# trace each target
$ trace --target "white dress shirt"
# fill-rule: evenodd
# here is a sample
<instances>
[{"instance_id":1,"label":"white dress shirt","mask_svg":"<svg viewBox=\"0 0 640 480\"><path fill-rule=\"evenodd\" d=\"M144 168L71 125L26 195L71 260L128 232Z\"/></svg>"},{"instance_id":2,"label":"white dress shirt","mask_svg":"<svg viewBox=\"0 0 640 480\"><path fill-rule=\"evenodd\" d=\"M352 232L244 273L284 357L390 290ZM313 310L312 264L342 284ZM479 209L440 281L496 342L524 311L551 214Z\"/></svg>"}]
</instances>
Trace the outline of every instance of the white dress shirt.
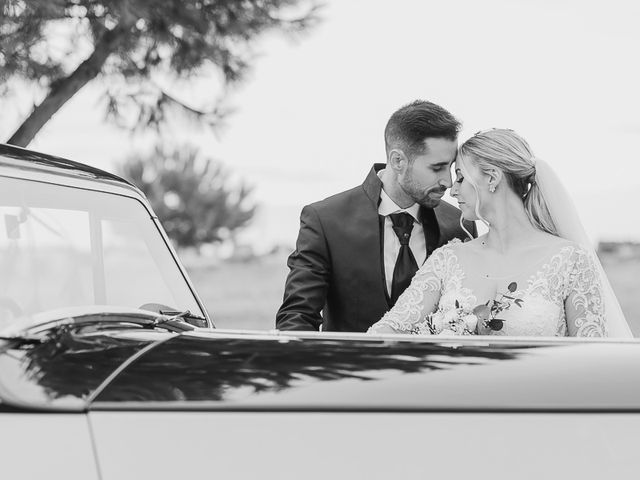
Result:
<instances>
[{"instance_id":1,"label":"white dress shirt","mask_svg":"<svg viewBox=\"0 0 640 480\"><path fill-rule=\"evenodd\" d=\"M390 296L394 268L401 244L393 229L392 221L389 215L395 213L405 212L410 214L414 219L414 224L410 237L409 246L419 267L423 264L426 259L426 243L422 225L419 218L419 206L416 202L411 206L405 209L400 208L382 189L380 197L381 198L378 210L379 215L385 216L383 234L384 250L384 264L387 292Z\"/></svg>"}]
</instances>

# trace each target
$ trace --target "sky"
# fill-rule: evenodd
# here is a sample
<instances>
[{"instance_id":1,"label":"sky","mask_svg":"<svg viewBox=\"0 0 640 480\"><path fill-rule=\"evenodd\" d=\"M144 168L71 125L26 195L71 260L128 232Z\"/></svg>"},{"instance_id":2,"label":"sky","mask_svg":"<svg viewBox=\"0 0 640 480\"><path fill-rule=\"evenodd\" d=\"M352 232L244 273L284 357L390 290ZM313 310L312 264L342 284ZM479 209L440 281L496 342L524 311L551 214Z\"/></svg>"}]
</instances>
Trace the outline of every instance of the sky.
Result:
<instances>
[{"instance_id":1,"label":"sky","mask_svg":"<svg viewBox=\"0 0 640 480\"><path fill-rule=\"evenodd\" d=\"M461 141L479 130L494 127L512 128L527 139L537 156L549 162L566 183L592 240L640 241L640 222L634 221L640 186L640 107L638 47L640 43L640 3L635 0L482 0L421 1L417 0L327 0L321 14L323 23L296 41L269 34L257 45L260 54L247 81L230 92L229 103L235 110L219 134L183 126L175 127L164 139L175 144L194 142L206 153L223 162L235 176L254 186L253 198L260 206L255 222L240 238L261 252L277 245L293 247L299 224L299 212L304 205L361 184L373 163L385 161L383 131L389 116L399 107L419 97L442 105L463 122ZM105 123L99 103L103 85L95 85L81 92L59 111L28 147L113 171L134 148L148 148L149 139L136 138ZM0 134L6 139L29 110L30 101L3 107ZM213 77L190 88L178 88L186 100L200 101L219 86Z\"/></svg>"}]
</instances>

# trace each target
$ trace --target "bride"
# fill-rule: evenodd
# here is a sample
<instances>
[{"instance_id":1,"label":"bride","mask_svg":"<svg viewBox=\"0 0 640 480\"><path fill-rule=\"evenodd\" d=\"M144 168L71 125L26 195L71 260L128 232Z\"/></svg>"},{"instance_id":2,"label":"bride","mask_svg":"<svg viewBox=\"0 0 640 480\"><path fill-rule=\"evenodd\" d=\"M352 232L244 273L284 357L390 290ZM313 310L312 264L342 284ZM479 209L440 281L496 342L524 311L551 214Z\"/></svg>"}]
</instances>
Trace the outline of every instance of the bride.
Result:
<instances>
[{"instance_id":1,"label":"bride","mask_svg":"<svg viewBox=\"0 0 640 480\"><path fill-rule=\"evenodd\" d=\"M488 227L488 234L466 242L450 243L433 252L391 310L368 330L372 333L483 334L552 336L633 337L594 251L564 188L548 165L534 156L526 141L511 130L493 129L475 135L460 146L455 164L456 178L450 194L458 201L464 219L483 221Z\"/></svg>"}]
</instances>

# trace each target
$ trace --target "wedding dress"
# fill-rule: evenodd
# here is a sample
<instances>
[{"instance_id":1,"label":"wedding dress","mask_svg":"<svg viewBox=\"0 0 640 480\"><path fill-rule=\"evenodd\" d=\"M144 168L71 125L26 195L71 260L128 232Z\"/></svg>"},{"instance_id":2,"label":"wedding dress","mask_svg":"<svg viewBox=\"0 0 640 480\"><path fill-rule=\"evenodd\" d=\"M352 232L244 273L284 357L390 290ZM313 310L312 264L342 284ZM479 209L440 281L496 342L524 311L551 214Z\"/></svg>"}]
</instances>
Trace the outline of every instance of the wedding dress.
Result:
<instances>
[{"instance_id":1,"label":"wedding dress","mask_svg":"<svg viewBox=\"0 0 640 480\"><path fill-rule=\"evenodd\" d=\"M602 288L596 266L590 255L579 244L563 239L532 247L522 252L518 262L501 262L482 249L482 239L476 239L473 246L458 241L453 241L433 252L393 308L378 322L369 329L373 334L389 326L400 333L425 332L420 326L432 311L445 318L455 316L457 310L472 311L475 307L500 298L505 294L520 301L512 303L498 315L503 321L501 330L491 330L478 323L478 333L496 335L527 336L566 336L571 332L577 336L601 337L607 335Z\"/></svg>"}]
</instances>

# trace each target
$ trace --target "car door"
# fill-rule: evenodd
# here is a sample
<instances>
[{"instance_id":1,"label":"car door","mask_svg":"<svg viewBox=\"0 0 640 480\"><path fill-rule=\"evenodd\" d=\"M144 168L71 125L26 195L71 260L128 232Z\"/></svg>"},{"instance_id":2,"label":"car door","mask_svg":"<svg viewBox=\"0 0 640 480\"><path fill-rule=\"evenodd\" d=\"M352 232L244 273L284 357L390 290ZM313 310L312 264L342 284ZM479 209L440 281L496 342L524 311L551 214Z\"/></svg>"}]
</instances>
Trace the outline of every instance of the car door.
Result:
<instances>
[{"instance_id":1,"label":"car door","mask_svg":"<svg viewBox=\"0 0 640 480\"><path fill-rule=\"evenodd\" d=\"M447 477L493 478L601 478L605 476L630 476L635 468L635 439L640 427L640 389L636 386L638 345L630 343L531 342L440 340L380 339L354 335L344 339L332 334L292 335L196 331L175 336L147 351L121 371L91 404L89 416L104 480L136 477L143 470L153 478L261 478L298 479L355 478L370 479Z\"/></svg>"}]
</instances>

